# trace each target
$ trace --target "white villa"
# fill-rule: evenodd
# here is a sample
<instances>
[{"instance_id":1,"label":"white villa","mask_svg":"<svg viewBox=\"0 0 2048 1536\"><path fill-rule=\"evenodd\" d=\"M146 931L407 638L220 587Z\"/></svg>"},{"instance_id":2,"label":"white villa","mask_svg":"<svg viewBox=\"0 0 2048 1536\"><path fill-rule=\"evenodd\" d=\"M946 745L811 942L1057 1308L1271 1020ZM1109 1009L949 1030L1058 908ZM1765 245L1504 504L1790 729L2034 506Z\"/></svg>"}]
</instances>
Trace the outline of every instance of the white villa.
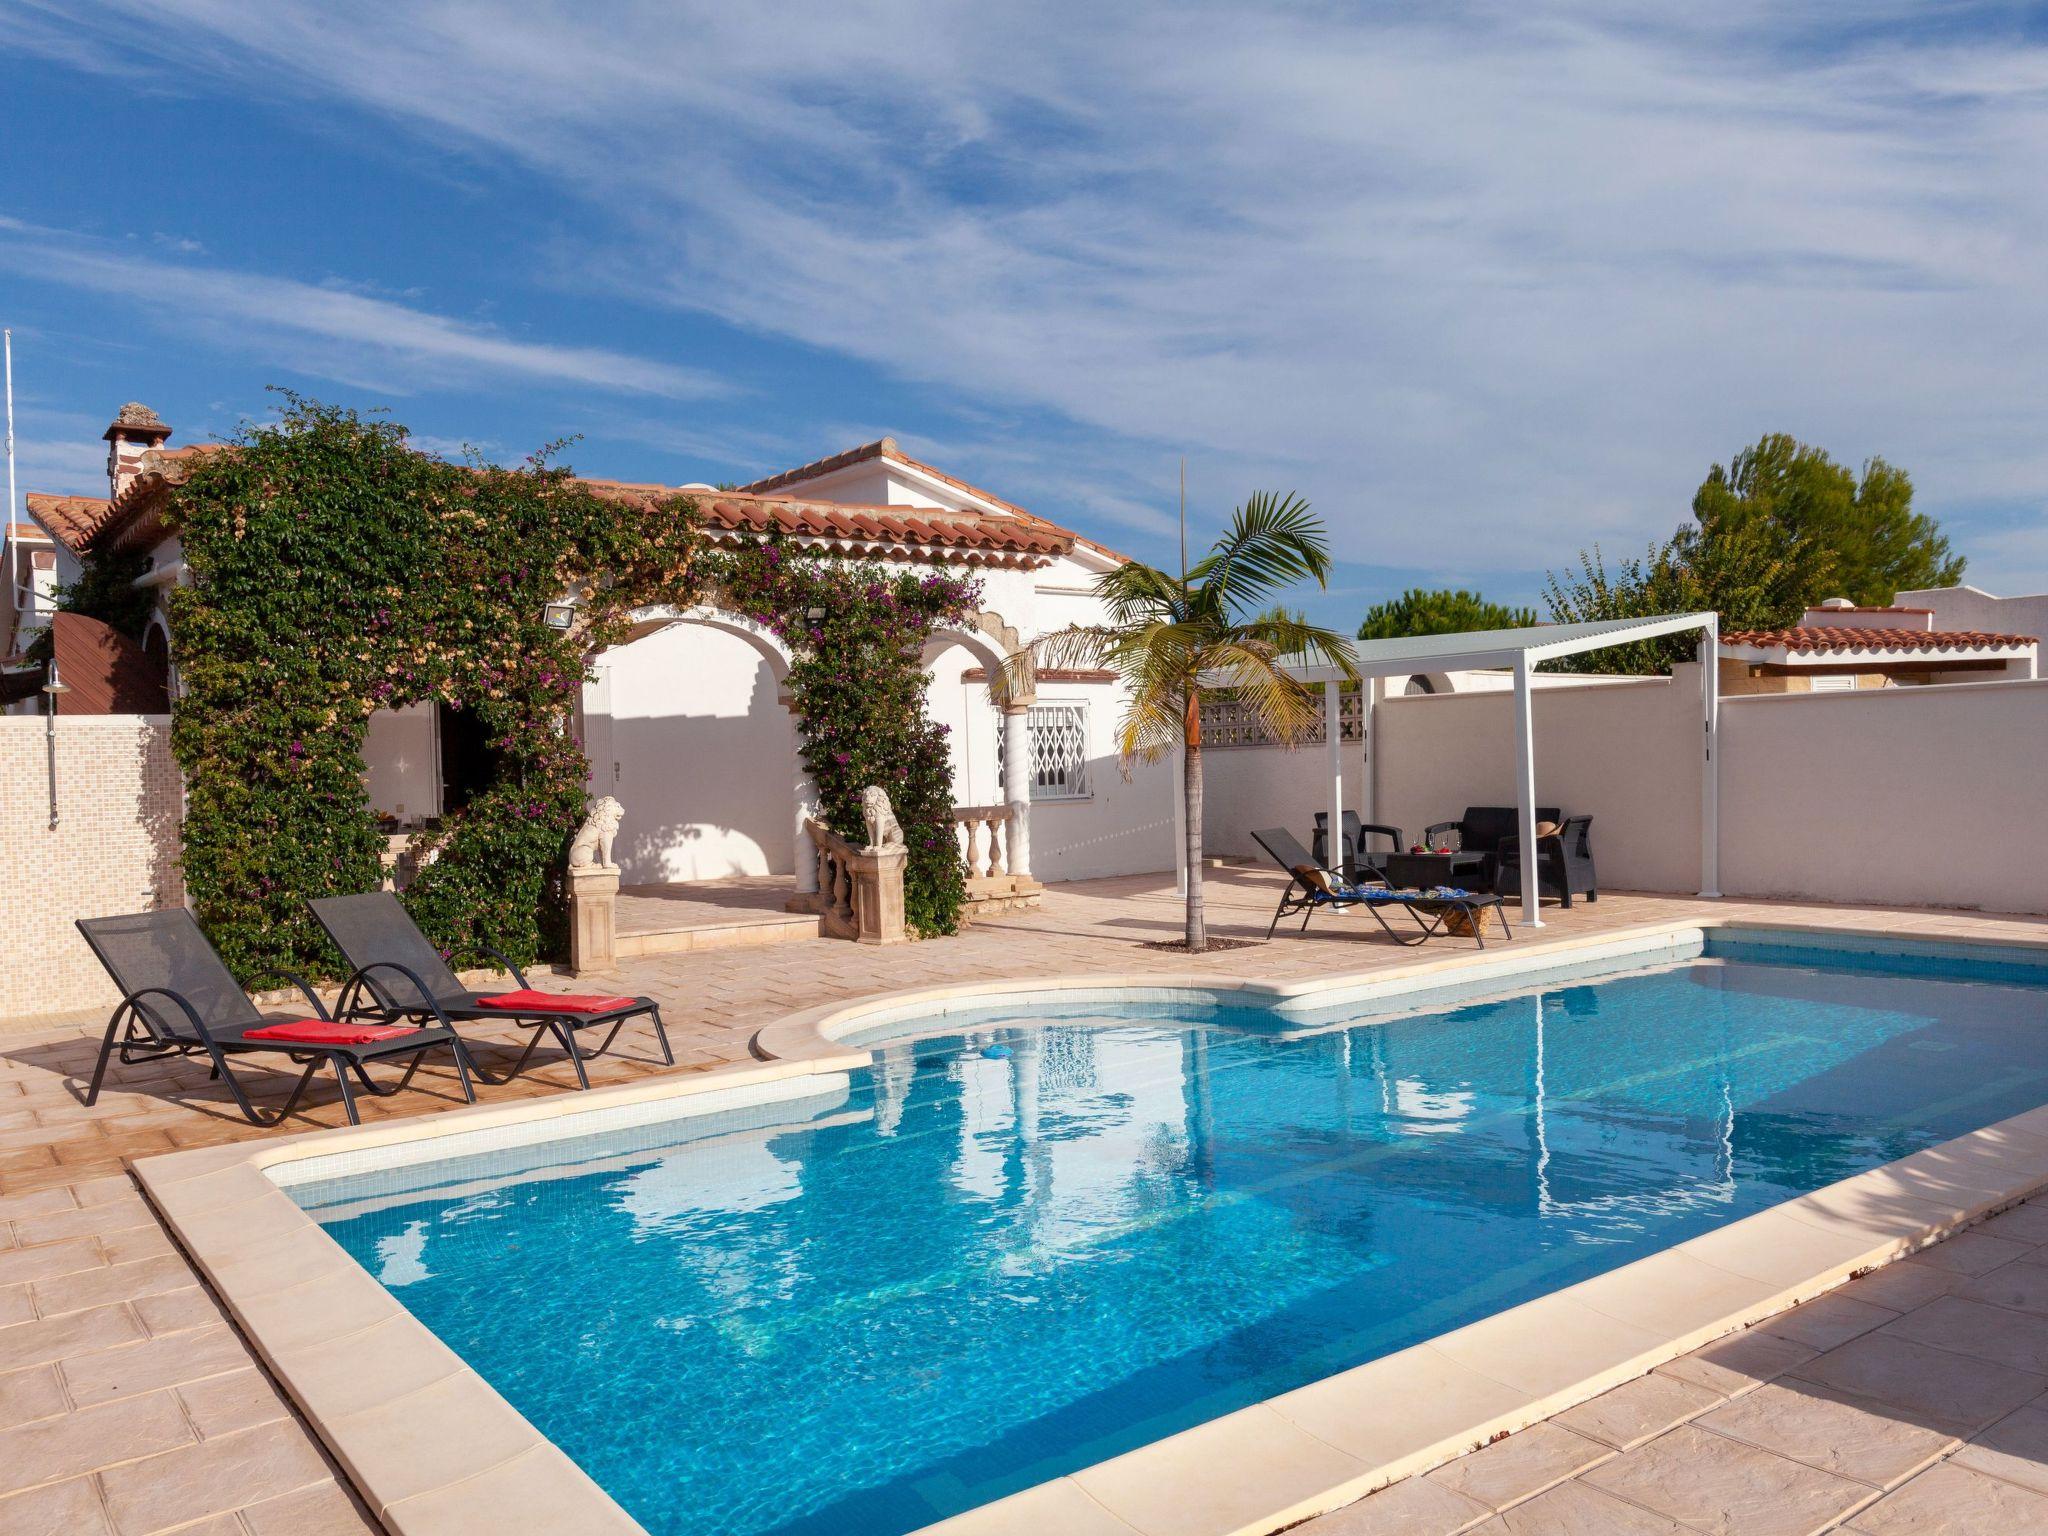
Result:
<instances>
[{"instance_id":1,"label":"white villa","mask_svg":"<svg viewBox=\"0 0 2048 1536\"><path fill-rule=\"evenodd\" d=\"M1125 556L914 458L888 438L730 490L592 481L602 492L631 502L684 492L697 498L710 539L743 540L774 529L806 547L978 577L985 597L971 624L933 639L929 712L951 732L956 803L966 808L1023 804L1029 832L1012 842L1041 882L1170 869L1174 861L1172 767L1163 763L1122 772L1112 738L1123 701L1112 673L1041 671L1035 696L1003 714L988 701L987 673L1025 637L1098 616L1092 581ZM813 868L802 821L812 805L783 684L789 661L776 638L739 616L703 608L690 612L648 611L633 642L598 657L582 698L582 730L593 768L592 795L614 795L626 809L615 853L626 886L664 886L747 877L791 877L802 891ZM149 557L145 582L163 588L187 578L177 540L165 531L160 515L178 460L205 449L166 447L172 430L145 406L128 404L108 427L108 497L28 495L44 588L73 579L86 549L140 549ZM373 716L365 745L370 800L395 830L419 826L462 802L476 770L475 732L464 710L420 705ZM140 666L99 635L105 654L77 668ZM72 689L100 696L92 677L75 676L68 641L58 651ZM168 628L150 626L142 656L170 656ZM33 693L20 690L19 710L36 709Z\"/></svg>"}]
</instances>

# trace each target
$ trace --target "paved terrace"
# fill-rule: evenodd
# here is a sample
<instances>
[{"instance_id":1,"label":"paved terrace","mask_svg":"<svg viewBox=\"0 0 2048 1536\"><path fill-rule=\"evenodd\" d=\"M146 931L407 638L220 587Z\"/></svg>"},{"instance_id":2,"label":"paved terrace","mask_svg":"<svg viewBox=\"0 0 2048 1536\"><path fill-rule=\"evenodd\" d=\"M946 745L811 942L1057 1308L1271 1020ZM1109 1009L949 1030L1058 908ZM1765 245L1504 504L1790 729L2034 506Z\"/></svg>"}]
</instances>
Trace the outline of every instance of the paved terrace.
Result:
<instances>
[{"instance_id":1,"label":"paved terrace","mask_svg":"<svg viewBox=\"0 0 2048 1536\"><path fill-rule=\"evenodd\" d=\"M1734 1536L2048 1531L2048 1198L1651 1373L1561 1416L1301 1528L1309 1536L1551 1536L1715 1531ZM375 1529L135 1190L126 1161L176 1149L343 1122L337 1105L320 1102L294 1127L260 1132L242 1121L202 1067L179 1062L110 1071L111 1088L90 1111L80 1103L103 1018L0 1030L0 1535L185 1532L195 1536L324 1536ZM1306 936L1192 959L1137 947L1179 933L1178 901L1157 877L1056 886L1040 911L1005 915L950 941L878 950L821 939L654 957L627 963L618 984L662 1001L679 1059L663 1069L646 1040L591 1067L597 1084L743 1061L753 1030L786 1012L822 1003L951 981L1137 969L1282 978L1397 967L1466 946L1397 949L1364 914L1318 918ZM1960 914L1610 896L1558 913L1532 942L1712 911L1927 935L2048 937L2048 922ZM1220 937L1261 938L1278 888L1276 878L1234 869L1210 873L1212 929ZM365 1117L430 1114L461 1106L451 1078L422 1071L412 1092L362 1103ZM511 1086L478 1090L485 1100L569 1091L572 1077L559 1060Z\"/></svg>"}]
</instances>

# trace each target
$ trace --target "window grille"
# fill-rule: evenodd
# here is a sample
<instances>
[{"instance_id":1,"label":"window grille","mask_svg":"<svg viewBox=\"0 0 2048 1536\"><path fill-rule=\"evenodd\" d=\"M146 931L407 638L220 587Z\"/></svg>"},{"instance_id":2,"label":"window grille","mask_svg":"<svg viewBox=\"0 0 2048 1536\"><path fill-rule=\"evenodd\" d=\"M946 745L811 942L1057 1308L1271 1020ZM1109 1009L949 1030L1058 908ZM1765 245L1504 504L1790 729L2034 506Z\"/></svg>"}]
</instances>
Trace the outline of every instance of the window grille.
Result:
<instances>
[{"instance_id":1,"label":"window grille","mask_svg":"<svg viewBox=\"0 0 2048 1536\"><path fill-rule=\"evenodd\" d=\"M1276 744L1245 705L1231 696L1204 696L1200 708L1203 749L1268 746ZM1362 740L1363 698L1361 690L1351 689L1339 692L1340 740L1347 743ZM1316 718L1299 739L1298 745L1323 744L1326 735L1321 713L1322 700L1319 688L1316 693Z\"/></svg>"},{"instance_id":2,"label":"window grille","mask_svg":"<svg viewBox=\"0 0 2048 1536\"><path fill-rule=\"evenodd\" d=\"M1086 798L1090 793L1087 778L1088 744L1088 705L1084 703L1032 704L1027 713L1027 729L1031 755L1030 797L1034 801ZM998 783L1007 783L1004 739L997 735Z\"/></svg>"}]
</instances>

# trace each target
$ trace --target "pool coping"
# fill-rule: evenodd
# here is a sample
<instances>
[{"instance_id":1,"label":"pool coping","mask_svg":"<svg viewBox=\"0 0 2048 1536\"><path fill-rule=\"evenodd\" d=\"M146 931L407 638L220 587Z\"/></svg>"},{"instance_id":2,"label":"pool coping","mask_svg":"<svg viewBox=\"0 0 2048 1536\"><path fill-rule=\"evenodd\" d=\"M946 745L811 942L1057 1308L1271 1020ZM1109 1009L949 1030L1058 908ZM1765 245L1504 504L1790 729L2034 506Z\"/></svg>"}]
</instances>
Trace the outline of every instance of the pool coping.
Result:
<instances>
[{"instance_id":1,"label":"pool coping","mask_svg":"<svg viewBox=\"0 0 2048 1536\"><path fill-rule=\"evenodd\" d=\"M1399 969L1284 982L1144 974L998 980L901 992L789 1014L753 1037L762 1061L578 1093L157 1156L133 1164L144 1192L379 1520L396 1536L453 1536L518 1528L634 1533L643 1529L586 1473L400 1303L293 1201L270 1172L292 1162L502 1131L564 1117L642 1119L666 1101L777 1084L795 1096L872 1062L843 1038L893 1021L988 1006L1003 999L1105 992L1298 1012L1665 950L1677 953L1717 929L1934 951L2009 949L2048 957L2048 941L2004 936L1954 939L1748 918L1692 918L1430 959ZM929 1536L1034 1536L1046 1529L1097 1536L1263 1536L1485 1445L1976 1222L2048 1186L2048 1105L1854 1176L1466 1326L930 1525Z\"/></svg>"}]
</instances>

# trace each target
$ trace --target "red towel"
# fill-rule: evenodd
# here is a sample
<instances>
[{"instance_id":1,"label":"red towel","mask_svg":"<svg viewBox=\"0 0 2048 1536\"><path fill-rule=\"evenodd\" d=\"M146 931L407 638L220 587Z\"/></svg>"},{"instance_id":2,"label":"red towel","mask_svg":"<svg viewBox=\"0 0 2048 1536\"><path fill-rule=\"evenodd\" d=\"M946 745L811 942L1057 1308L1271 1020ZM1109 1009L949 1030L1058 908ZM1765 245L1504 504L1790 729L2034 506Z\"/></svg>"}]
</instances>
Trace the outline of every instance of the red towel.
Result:
<instances>
[{"instance_id":1,"label":"red towel","mask_svg":"<svg viewBox=\"0 0 2048 1536\"><path fill-rule=\"evenodd\" d=\"M595 1014L605 1013L640 1005L640 999L628 996L554 994L533 990L519 990L502 994L478 997L479 1005L516 1012Z\"/></svg>"},{"instance_id":2,"label":"red towel","mask_svg":"<svg viewBox=\"0 0 2048 1536\"><path fill-rule=\"evenodd\" d=\"M244 1031L242 1039L313 1045L360 1045L376 1043L419 1032L418 1027L366 1024L308 1019L282 1022Z\"/></svg>"}]
</instances>

